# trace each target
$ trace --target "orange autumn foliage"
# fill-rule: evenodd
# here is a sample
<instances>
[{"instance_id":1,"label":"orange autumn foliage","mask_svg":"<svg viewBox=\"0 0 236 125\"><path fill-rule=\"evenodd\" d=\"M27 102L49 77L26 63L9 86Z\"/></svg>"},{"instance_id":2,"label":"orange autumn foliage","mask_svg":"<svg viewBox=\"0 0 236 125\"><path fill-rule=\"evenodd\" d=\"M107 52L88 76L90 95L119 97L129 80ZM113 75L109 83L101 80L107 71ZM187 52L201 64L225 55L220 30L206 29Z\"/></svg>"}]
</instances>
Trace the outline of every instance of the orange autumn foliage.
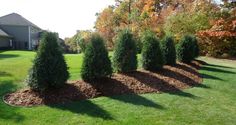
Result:
<instances>
[{"instance_id":1,"label":"orange autumn foliage","mask_svg":"<svg viewBox=\"0 0 236 125\"><path fill-rule=\"evenodd\" d=\"M202 48L202 53L205 54L212 56L216 56L214 57L220 56L224 54L227 54L232 56L236 56L236 19L228 18L230 19L221 19L217 20L211 29L203 31L198 32L197 35L201 40L200 44Z\"/></svg>"}]
</instances>

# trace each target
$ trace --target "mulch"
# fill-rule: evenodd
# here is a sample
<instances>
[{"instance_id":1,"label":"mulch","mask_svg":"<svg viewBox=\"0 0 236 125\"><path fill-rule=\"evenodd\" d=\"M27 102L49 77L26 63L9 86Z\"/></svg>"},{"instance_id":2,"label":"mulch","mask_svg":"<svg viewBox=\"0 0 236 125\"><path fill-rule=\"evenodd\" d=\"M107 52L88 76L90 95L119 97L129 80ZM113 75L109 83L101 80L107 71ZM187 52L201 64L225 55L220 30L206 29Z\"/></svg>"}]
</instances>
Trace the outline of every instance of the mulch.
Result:
<instances>
[{"instance_id":1,"label":"mulch","mask_svg":"<svg viewBox=\"0 0 236 125\"><path fill-rule=\"evenodd\" d=\"M112 78L107 78L102 80L98 80L93 83L88 83L81 80L77 81L69 81L63 88L56 90L52 90L42 93L34 91L28 88L20 90L16 92L8 94L4 96L4 101L10 105L19 106L34 106L39 105L58 104L62 104L67 103L73 101L82 100L104 96L110 96L128 94L133 94L156 93L168 93L179 92L183 89L201 85L202 81L201 75L198 73L198 69L205 63L200 61L194 61L190 64L177 63L175 66L164 66L163 70L156 72L151 72L143 70L140 70L128 73L118 74L113 74Z\"/></svg>"}]
</instances>

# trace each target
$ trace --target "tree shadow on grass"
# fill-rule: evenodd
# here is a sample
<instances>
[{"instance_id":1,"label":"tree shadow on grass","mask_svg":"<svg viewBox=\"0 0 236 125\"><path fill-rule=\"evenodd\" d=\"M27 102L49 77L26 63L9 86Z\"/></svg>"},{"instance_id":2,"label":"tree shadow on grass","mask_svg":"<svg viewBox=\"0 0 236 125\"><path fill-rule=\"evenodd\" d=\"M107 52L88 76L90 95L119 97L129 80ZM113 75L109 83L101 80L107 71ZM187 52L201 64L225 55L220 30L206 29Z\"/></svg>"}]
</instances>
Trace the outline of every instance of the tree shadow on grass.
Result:
<instances>
[{"instance_id":1,"label":"tree shadow on grass","mask_svg":"<svg viewBox=\"0 0 236 125\"><path fill-rule=\"evenodd\" d=\"M84 100L88 98L90 98L82 92L79 89L74 86L70 84L68 84L61 90L52 90L45 93L41 95L41 98L44 99L44 103L48 106L52 108L57 108L57 109L69 111L78 114L86 114L89 116L94 117L101 118L105 120L113 120L113 118L109 112L105 111L103 108L98 105L94 104L93 102L89 100ZM83 100L84 101L75 102L71 102L73 101L77 101L79 100Z\"/></svg>"},{"instance_id":2,"label":"tree shadow on grass","mask_svg":"<svg viewBox=\"0 0 236 125\"><path fill-rule=\"evenodd\" d=\"M176 65L177 67L178 68L179 68L190 73L199 77L202 77L203 78L217 80L224 81L224 80L215 76L212 76L208 74L202 73L200 73L195 70L191 68L189 68L185 65L178 65L180 64ZM180 78L182 77L188 81L189 82L185 82L189 85L192 85L190 84L188 83L194 83L193 85L196 87L210 88L209 87L203 84L196 83L196 82L185 76L180 74L181 73L177 73L178 78L177 76L176 79ZM192 66L198 69L206 70L208 69L203 67L207 66L213 66L225 68L229 68L231 67L226 67L217 65L209 64L202 61L196 60L194 61L196 61L202 65L206 65L205 66L199 67L193 63L187 64L188 65ZM234 73L232 72L225 71L223 70L217 69L210 67L210 69L216 71L230 73ZM182 81L183 82L186 80Z\"/></svg>"},{"instance_id":3,"label":"tree shadow on grass","mask_svg":"<svg viewBox=\"0 0 236 125\"><path fill-rule=\"evenodd\" d=\"M214 72L223 73L232 74L236 74L235 72L224 70L213 67L207 67L205 66L200 69L202 70Z\"/></svg>"},{"instance_id":4,"label":"tree shadow on grass","mask_svg":"<svg viewBox=\"0 0 236 125\"><path fill-rule=\"evenodd\" d=\"M55 108L68 111L78 114L82 114L83 115L85 114L92 117L101 118L105 120L114 120L114 119L111 114L103 109L99 106L95 104L89 100L86 100L78 102L73 102L61 105L47 105L53 108Z\"/></svg>"},{"instance_id":5,"label":"tree shadow on grass","mask_svg":"<svg viewBox=\"0 0 236 125\"><path fill-rule=\"evenodd\" d=\"M175 65L173 65L183 70L193 73L199 73L195 71L196 72L193 72L195 68L196 69L199 70L199 68L200 70L203 65L207 65L209 64L201 60L195 60L189 63L178 63Z\"/></svg>"},{"instance_id":6,"label":"tree shadow on grass","mask_svg":"<svg viewBox=\"0 0 236 125\"><path fill-rule=\"evenodd\" d=\"M178 72L173 71L168 69L164 69L160 72L155 72L157 73L164 76L175 79L176 80L181 82L182 83L187 85L191 87L197 87L209 89L210 87L207 86L201 83L199 82L201 81L197 81L193 80L195 78L191 78L188 76L186 76ZM201 74L193 70L192 71L190 70L186 71L192 75L195 75L197 79L198 78L201 78Z\"/></svg>"},{"instance_id":7,"label":"tree shadow on grass","mask_svg":"<svg viewBox=\"0 0 236 125\"><path fill-rule=\"evenodd\" d=\"M0 94L1 98L0 105L0 119L9 120L13 121L18 123L24 120L24 116L23 116L17 112L18 108L9 106L4 103L2 99L5 93L10 92L17 89L16 85L14 85L12 81L0 81Z\"/></svg>"},{"instance_id":8,"label":"tree shadow on grass","mask_svg":"<svg viewBox=\"0 0 236 125\"><path fill-rule=\"evenodd\" d=\"M21 122L25 119L23 115L20 114L16 111L19 110L15 107L12 107L7 105L2 102L0 102L0 119L6 120L10 120L16 122L16 123L20 123Z\"/></svg>"},{"instance_id":9,"label":"tree shadow on grass","mask_svg":"<svg viewBox=\"0 0 236 125\"><path fill-rule=\"evenodd\" d=\"M10 73L0 71L0 77L7 77L12 76Z\"/></svg>"},{"instance_id":10,"label":"tree shadow on grass","mask_svg":"<svg viewBox=\"0 0 236 125\"><path fill-rule=\"evenodd\" d=\"M201 72L201 76L206 79L210 79L215 80L224 81L224 80L215 76L212 76L208 74L202 73Z\"/></svg>"},{"instance_id":11,"label":"tree shadow on grass","mask_svg":"<svg viewBox=\"0 0 236 125\"><path fill-rule=\"evenodd\" d=\"M0 96L3 96L5 93L14 91L18 88L17 87L14 83L13 85L13 81L9 80L5 81L0 81Z\"/></svg>"},{"instance_id":12,"label":"tree shadow on grass","mask_svg":"<svg viewBox=\"0 0 236 125\"><path fill-rule=\"evenodd\" d=\"M208 65L208 63L204 61L196 59L193 61L195 61L200 64L203 65Z\"/></svg>"},{"instance_id":13,"label":"tree shadow on grass","mask_svg":"<svg viewBox=\"0 0 236 125\"><path fill-rule=\"evenodd\" d=\"M12 58L19 57L19 55L13 54L0 54L0 61L1 59L5 59Z\"/></svg>"},{"instance_id":14,"label":"tree shadow on grass","mask_svg":"<svg viewBox=\"0 0 236 125\"><path fill-rule=\"evenodd\" d=\"M127 103L128 103L135 105L139 105L154 108L161 109L165 109L164 107L154 102L153 101L139 95L135 93L135 91L131 89L127 86L125 85L121 82L115 79L111 78L105 78L107 79L99 80L97 81L99 82L93 83L90 84L99 92L101 96L107 96L112 99L121 101Z\"/></svg>"},{"instance_id":15,"label":"tree shadow on grass","mask_svg":"<svg viewBox=\"0 0 236 125\"><path fill-rule=\"evenodd\" d=\"M143 83L148 86L156 90L161 92L179 96L191 98L195 99L198 98L194 95L193 95L190 93L185 92L176 87L175 86L168 83L162 79L159 78L155 76L148 73L138 71L134 71L136 72L130 73L125 74L136 79L142 83Z\"/></svg>"},{"instance_id":16,"label":"tree shadow on grass","mask_svg":"<svg viewBox=\"0 0 236 125\"><path fill-rule=\"evenodd\" d=\"M142 106L154 108L163 110L164 109L166 108L164 107L163 106L156 103L150 100L147 100L149 99L143 97L136 94L131 94L127 95L115 96L108 97L115 100L123 101L121 102L129 103L135 105L139 105L137 106L141 105Z\"/></svg>"},{"instance_id":17,"label":"tree shadow on grass","mask_svg":"<svg viewBox=\"0 0 236 125\"><path fill-rule=\"evenodd\" d=\"M215 67L224 68L235 69L232 67L224 66L213 64L207 64L207 66Z\"/></svg>"},{"instance_id":18,"label":"tree shadow on grass","mask_svg":"<svg viewBox=\"0 0 236 125\"><path fill-rule=\"evenodd\" d=\"M180 69L196 76L200 75L199 74L198 71L196 69L201 69L200 68L200 66L193 63L188 63L190 64L177 64L173 66L171 66L171 67ZM193 68L197 68L195 69Z\"/></svg>"}]
</instances>

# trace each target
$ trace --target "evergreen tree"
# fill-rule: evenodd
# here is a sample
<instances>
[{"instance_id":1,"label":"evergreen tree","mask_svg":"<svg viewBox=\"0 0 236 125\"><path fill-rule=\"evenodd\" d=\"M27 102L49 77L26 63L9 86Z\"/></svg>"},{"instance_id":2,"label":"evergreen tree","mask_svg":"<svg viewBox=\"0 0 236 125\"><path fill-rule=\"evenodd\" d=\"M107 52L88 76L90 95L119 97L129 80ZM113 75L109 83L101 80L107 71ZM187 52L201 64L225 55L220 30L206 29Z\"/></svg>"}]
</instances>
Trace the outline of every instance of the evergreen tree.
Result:
<instances>
[{"instance_id":1,"label":"evergreen tree","mask_svg":"<svg viewBox=\"0 0 236 125\"><path fill-rule=\"evenodd\" d=\"M165 61L165 64L170 65L172 65L176 64L176 51L173 38L169 36L167 36L167 38L166 36L162 42L162 50Z\"/></svg>"},{"instance_id":2,"label":"evergreen tree","mask_svg":"<svg viewBox=\"0 0 236 125\"><path fill-rule=\"evenodd\" d=\"M162 52L160 46L160 44L157 38L154 33L150 31L147 31L143 34L142 39L143 46L142 53L142 65L144 69L152 71L157 71L157 70L162 68L164 64L164 60Z\"/></svg>"},{"instance_id":3,"label":"evergreen tree","mask_svg":"<svg viewBox=\"0 0 236 125\"><path fill-rule=\"evenodd\" d=\"M188 35L184 36L178 44L176 50L177 48L176 52L177 50L177 58L180 62L189 63L194 59L194 54L195 56L194 49L196 48L194 48L192 36Z\"/></svg>"},{"instance_id":4,"label":"evergreen tree","mask_svg":"<svg viewBox=\"0 0 236 125\"><path fill-rule=\"evenodd\" d=\"M200 52L198 42L196 37L194 36L192 36L192 40L194 48L194 58L200 57L199 56L199 52L200 54L199 50Z\"/></svg>"},{"instance_id":5,"label":"evergreen tree","mask_svg":"<svg viewBox=\"0 0 236 125\"><path fill-rule=\"evenodd\" d=\"M128 29L126 29L122 31L118 34L118 37L116 41L116 45L114 50L113 61L113 66L115 71L118 72L128 72L133 71L137 69L137 54L136 43L133 37L133 36Z\"/></svg>"},{"instance_id":6,"label":"evergreen tree","mask_svg":"<svg viewBox=\"0 0 236 125\"><path fill-rule=\"evenodd\" d=\"M104 40L97 34L93 34L90 41L86 47L84 54L84 57L82 65L81 74L83 80L88 81L93 81L97 79L103 78L109 76L111 76L112 72L111 62L108 55L108 51L106 49L104 44Z\"/></svg>"},{"instance_id":7,"label":"evergreen tree","mask_svg":"<svg viewBox=\"0 0 236 125\"><path fill-rule=\"evenodd\" d=\"M56 34L55 33L45 32L42 37L37 54L33 62L33 65L29 72L29 76L27 81L29 86L33 89L43 91L49 89L62 87L66 82L69 77L68 68L61 50L62 50L58 43L58 38Z\"/></svg>"}]
</instances>

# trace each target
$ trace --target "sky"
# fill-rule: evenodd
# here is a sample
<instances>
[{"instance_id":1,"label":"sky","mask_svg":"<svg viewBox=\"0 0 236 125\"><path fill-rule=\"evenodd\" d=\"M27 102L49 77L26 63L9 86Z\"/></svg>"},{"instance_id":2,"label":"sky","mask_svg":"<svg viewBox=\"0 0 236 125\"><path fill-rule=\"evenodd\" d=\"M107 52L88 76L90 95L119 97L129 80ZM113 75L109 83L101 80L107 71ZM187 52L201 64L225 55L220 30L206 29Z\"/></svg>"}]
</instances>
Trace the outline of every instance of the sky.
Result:
<instances>
[{"instance_id":1,"label":"sky","mask_svg":"<svg viewBox=\"0 0 236 125\"><path fill-rule=\"evenodd\" d=\"M0 0L0 16L3 16L12 13L17 13L21 15L44 30L49 30L54 32L58 32L60 37L64 39L66 37L71 37L75 34L77 30L91 30L93 29L96 18L95 13L100 12L106 7L114 4L114 0Z\"/></svg>"}]
</instances>

